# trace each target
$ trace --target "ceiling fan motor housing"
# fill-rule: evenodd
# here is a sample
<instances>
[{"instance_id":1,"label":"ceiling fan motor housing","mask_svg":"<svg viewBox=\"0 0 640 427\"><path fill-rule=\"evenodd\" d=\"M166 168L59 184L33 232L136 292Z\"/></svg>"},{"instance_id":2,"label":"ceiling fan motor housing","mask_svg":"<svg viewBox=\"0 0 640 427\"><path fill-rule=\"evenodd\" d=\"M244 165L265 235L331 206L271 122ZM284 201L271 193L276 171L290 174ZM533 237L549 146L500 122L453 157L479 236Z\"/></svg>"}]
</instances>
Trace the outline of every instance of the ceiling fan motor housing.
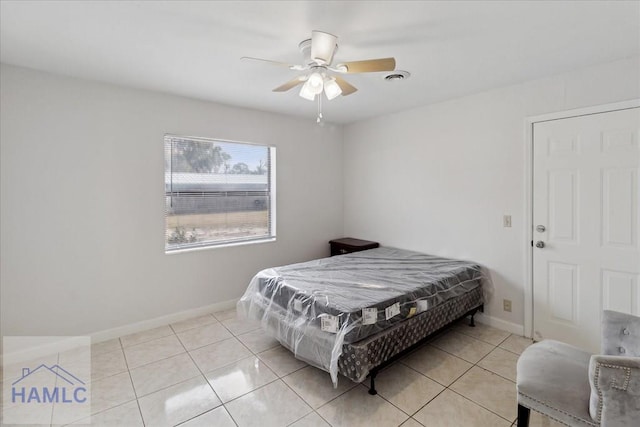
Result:
<instances>
[{"instance_id":1,"label":"ceiling fan motor housing","mask_svg":"<svg viewBox=\"0 0 640 427\"><path fill-rule=\"evenodd\" d=\"M302 55L303 59L303 63L308 66L319 65L327 65L331 62L323 64L311 58L311 53L312 39L306 39L299 43L298 47ZM334 56L338 49L338 45L336 42L333 52ZM333 55L331 59L333 59Z\"/></svg>"}]
</instances>

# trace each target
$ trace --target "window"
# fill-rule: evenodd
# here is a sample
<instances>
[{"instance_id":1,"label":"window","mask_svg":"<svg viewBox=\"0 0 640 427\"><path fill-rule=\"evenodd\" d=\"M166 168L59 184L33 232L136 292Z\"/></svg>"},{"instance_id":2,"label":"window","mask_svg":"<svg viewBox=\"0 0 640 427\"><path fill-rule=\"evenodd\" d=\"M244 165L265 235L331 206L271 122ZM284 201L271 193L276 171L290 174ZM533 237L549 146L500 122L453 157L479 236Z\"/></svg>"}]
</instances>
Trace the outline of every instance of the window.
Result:
<instances>
[{"instance_id":1,"label":"window","mask_svg":"<svg viewBox=\"0 0 640 427\"><path fill-rule=\"evenodd\" d=\"M169 252L182 249L217 246L231 243L263 241L275 238L275 148L262 145L198 138L166 135L165 140L165 187L166 219L165 250Z\"/></svg>"}]
</instances>

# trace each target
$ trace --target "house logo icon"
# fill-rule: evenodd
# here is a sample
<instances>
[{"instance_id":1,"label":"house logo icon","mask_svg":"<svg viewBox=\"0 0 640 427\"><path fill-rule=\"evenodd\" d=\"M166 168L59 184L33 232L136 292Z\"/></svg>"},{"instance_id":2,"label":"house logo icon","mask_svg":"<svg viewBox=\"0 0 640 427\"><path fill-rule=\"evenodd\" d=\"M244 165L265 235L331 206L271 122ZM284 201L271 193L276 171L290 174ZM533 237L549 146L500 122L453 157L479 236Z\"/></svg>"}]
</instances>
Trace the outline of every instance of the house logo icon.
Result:
<instances>
[{"instance_id":1,"label":"house logo icon","mask_svg":"<svg viewBox=\"0 0 640 427\"><path fill-rule=\"evenodd\" d=\"M85 382L58 365L49 366L42 364L34 369L26 368L22 368L22 377L12 383L11 398L12 403L85 403L87 400L87 390Z\"/></svg>"}]
</instances>

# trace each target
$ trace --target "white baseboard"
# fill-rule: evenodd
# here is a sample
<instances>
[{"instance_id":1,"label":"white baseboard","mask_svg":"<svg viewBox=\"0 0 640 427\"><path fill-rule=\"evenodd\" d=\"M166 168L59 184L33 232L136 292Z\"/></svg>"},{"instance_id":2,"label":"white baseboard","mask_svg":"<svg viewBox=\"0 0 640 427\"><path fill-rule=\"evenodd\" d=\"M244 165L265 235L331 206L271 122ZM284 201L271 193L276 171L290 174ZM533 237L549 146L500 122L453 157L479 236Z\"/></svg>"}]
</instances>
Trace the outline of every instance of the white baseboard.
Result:
<instances>
[{"instance_id":1,"label":"white baseboard","mask_svg":"<svg viewBox=\"0 0 640 427\"><path fill-rule=\"evenodd\" d=\"M3 354L0 355L0 363L3 366L15 365L20 363L42 359L40 363L50 363L58 360L51 359L50 356L73 349L82 348L87 348L92 344L88 336L58 336L36 337L26 336L24 337L15 337L11 344L12 349L3 348Z\"/></svg>"},{"instance_id":2,"label":"white baseboard","mask_svg":"<svg viewBox=\"0 0 640 427\"><path fill-rule=\"evenodd\" d=\"M524 325L517 324L484 314L485 313L478 312L474 317L478 322L495 328L509 332L519 336L524 336Z\"/></svg>"},{"instance_id":3,"label":"white baseboard","mask_svg":"<svg viewBox=\"0 0 640 427\"><path fill-rule=\"evenodd\" d=\"M90 334L93 343L101 342L127 335L158 327L166 325L202 315L235 308L238 299L234 299L197 308L183 311L118 327L97 332Z\"/></svg>"},{"instance_id":4,"label":"white baseboard","mask_svg":"<svg viewBox=\"0 0 640 427\"><path fill-rule=\"evenodd\" d=\"M234 299L197 308L183 311L102 331L87 334L85 337L90 337L93 344L154 328L166 325L202 315L226 310L235 308L238 299ZM77 340L73 337L50 337L46 344L38 343L32 346L23 348L15 352L0 354L0 365L17 363L19 361L29 360L74 348L74 344Z\"/></svg>"},{"instance_id":5,"label":"white baseboard","mask_svg":"<svg viewBox=\"0 0 640 427\"><path fill-rule=\"evenodd\" d=\"M230 309L235 307L238 300L234 299L197 308L183 311L155 318L89 334L92 343L96 343L112 339L177 322L202 315ZM473 318L479 322L520 336L524 336L524 328L523 326L481 313L477 313ZM56 347L39 347L41 348L25 350L24 355L11 355L10 359L14 359L14 357L22 358L26 355L33 356L43 351L49 351ZM0 355L0 363L4 362L1 353ZM66 343L59 345L65 345L66 349Z\"/></svg>"}]
</instances>

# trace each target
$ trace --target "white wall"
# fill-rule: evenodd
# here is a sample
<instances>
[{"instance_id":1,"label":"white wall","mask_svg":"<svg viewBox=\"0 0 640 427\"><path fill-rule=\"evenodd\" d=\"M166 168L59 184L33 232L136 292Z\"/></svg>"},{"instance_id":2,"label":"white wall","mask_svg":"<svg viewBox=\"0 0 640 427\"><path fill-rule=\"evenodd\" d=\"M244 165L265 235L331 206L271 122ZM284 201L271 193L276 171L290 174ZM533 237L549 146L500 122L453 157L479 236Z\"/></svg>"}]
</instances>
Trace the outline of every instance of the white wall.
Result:
<instances>
[{"instance_id":1,"label":"white wall","mask_svg":"<svg viewBox=\"0 0 640 427\"><path fill-rule=\"evenodd\" d=\"M1 311L2 335L63 335L92 333L240 297L252 275L264 268L328 255L328 240L341 236L343 227L342 182L342 127L317 127L313 117L302 119L229 107L174 96L95 83L1 65L1 152ZM170 255L164 254L164 161L163 138L165 133L226 139L275 145L277 149L277 242L206 250Z\"/></svg>"},{"instance_id":2,"label":"white wall","mask_svg":"<svg viewBox=\"0 0 640 427\"><path fill-rule=\"evenodd\" d=\"M488 308L489 316L522 326L524 292L526 235L524 223L525 193L525 121L528 116L631 99L640 97L640 62L638 58L623 60L524 84L504 88L347 125L344 132L345 235L379 241L383 244L448 256L476 260L491 269L494 286ZM513 228L502 228L503 214L512 214ZM511 314L502 310L502 299L514 301Z\"/></svg>"},{"instance_id":3,"label":"white wall","mask_svg":"<svg viewBox=\"0 0 640 427\"><path fill-rule=\"evenodd\" d=\"M329 239L345 235L376 240L384 244L479 261L491 268L495 286L488 310L490 315L517 324L523 324L524 239L524 200L525 118L534 115L640 97L640 60L634 58L352 124L344 129L344 154L342 128L318 127L313 121L207 103L179 97L78 80L5 65L0 67L0 256L0 326L2 335L87 334L240 297L250 277L261 268L325 256ZM207 250L171 255L164 255L163 138L164 133L193 135L277 145L278 239L273 243ZM503 298L513 299L513 313L505 313L500 306ZM502 214L513 215L513 229L502 228Z\"/></svg>"}]
</instances>

